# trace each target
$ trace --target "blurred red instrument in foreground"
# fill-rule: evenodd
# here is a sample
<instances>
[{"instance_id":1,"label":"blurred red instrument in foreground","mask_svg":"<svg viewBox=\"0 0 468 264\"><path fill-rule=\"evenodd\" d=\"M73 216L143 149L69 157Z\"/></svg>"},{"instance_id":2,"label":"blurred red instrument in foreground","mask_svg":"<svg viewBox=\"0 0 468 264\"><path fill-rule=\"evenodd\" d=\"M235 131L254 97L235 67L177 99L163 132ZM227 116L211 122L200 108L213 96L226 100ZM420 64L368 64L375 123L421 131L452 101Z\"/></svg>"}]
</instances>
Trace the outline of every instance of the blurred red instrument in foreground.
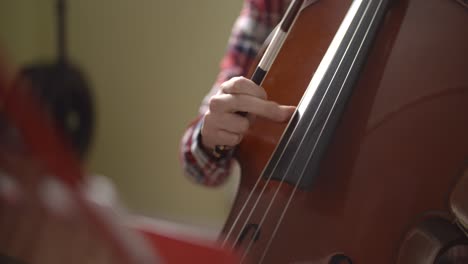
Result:
<instances>
[{"instance_id":1,"label":"blurred red instrument in foreground","mask_svg":"<svg viewBox=\"0 0 468 264\"><path fill-rule=\"evenodd\" d=\"M192 263L200 261L204 263L239 263L236 255L211 243L182 236L173 236L165 232L159 232L145 225L129 222L128 217L116 209L103 205L86 195L84 190L85 174L77 156L55 127L51 118L40 107L23 82L9 80L6 67L0 57L0 263L113 263Z\"/></svg>"}]
</instances>

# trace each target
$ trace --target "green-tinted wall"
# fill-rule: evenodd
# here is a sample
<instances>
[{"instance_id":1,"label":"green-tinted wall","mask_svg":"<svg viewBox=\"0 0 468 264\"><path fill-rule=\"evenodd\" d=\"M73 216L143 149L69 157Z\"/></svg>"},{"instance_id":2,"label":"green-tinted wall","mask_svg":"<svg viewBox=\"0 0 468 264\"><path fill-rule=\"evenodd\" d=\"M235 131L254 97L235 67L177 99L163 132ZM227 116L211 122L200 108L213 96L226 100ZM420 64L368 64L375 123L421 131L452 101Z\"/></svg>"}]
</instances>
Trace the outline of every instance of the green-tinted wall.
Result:
<instances>
[{"instance_id":1,"label":"green-tinted wall","mask_svg":"<svg viewBox=\"0 0 468 264\"><path fill-rule=\"evenodd\" d=\"M240 10L242 1L214 0L190 1L173 1L147 0L133 1L115 0L111 1L69 0L68 44L70 56L87 75L92 86L97 108L97 129L89 159L89 168L91 172L108 176L114 181L125 205L135 213L214 227L220 226L228 211L234 185L233 181L220 188L210 189L195 185L183 176L178 159L178 147L180 138L187 124L196 115L199 103L214 81L232 24ZM39 60L52 60L55 55L55 33L54 0L1 0L0 5L0 46L10 56L10 63L17 66Z\"/></svg>"}]
</instances>

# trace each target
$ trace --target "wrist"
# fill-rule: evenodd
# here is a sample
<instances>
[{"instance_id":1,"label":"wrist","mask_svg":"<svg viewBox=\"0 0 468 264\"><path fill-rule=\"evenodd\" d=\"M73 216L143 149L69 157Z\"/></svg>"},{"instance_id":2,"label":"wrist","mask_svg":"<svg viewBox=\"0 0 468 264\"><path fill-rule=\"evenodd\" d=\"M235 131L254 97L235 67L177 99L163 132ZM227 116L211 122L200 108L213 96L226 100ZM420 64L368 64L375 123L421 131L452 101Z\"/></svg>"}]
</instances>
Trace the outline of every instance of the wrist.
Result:
<instances>
[{"instance_id":1,"label":"wrist","mask_svg":"<svg viewBox=\"0 0 468 264\"><path fill-rule=\"evenodd\" d=\"M198 136L197 137L198 144L201 150L208 156L213 159L217 160L222 159L226 157L225 153L219 153L215 151L215 148L209 147L203 142L203 139L202 134L200 129Z\"/></svg>"}]
</instances>

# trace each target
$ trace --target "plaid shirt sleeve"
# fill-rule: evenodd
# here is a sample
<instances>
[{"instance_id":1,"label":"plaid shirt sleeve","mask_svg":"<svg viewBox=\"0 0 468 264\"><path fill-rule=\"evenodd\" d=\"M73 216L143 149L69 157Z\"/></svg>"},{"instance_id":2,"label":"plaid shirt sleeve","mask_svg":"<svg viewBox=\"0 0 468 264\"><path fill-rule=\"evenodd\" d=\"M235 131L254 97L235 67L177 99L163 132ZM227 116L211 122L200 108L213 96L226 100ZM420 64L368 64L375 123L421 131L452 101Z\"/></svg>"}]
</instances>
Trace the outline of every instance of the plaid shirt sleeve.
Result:
<instances>
[{"instance_id":1,"label":"plaid shirt sleeve","mask_svg":"<svg viewBox=\"0 0 468 264\"><path fill-rule=\"evenodd\" d=\"M287 9L290 0L245 0L240 15L236 20L231 32L226 52L220 64L220 71L214 84L210 91L203 100L199 110L199 115L186 130L182 138L180 146L180 157L183 168L187 175L196 182L209 186L215 186L221 184L229 174L232 162L232 157L231 153L220 159L215 158L201 148L200 137L200 132L203 121L203 115L208 109L208 102L210 97L217 93L220 84L233 77L246 75L264 41L276 25L280 22L282 15Z\"/></svg>"}]
</instances>

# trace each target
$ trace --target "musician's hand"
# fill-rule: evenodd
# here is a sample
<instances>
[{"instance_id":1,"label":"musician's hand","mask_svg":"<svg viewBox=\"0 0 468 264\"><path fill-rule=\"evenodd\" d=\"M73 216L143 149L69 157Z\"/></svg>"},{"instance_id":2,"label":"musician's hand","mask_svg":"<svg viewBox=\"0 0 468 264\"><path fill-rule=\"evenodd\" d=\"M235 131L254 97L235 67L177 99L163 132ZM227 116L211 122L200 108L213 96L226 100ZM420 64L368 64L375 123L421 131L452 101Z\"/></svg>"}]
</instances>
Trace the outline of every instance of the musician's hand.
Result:
<instances>
[{"instance_id":1,"label":"musician's hand","mask_svg":"<svg viewBox=\"0 0 468 264\"><path fill-rule=\"evenodd\" d=\"M239 144L252 122L256 115L269 119L276 122L283 122L288 121L296 107L281 105L267 99L267 95L264 89L248 79L241 77L235 77L222 84L218 93L210 98L209 109L204 116L204 123L201 132L203 146L208 149L214 149L216 145L233 146ZM248 112L246 118L235 113L238 112Z\"/></svg>"}]
</instances>

